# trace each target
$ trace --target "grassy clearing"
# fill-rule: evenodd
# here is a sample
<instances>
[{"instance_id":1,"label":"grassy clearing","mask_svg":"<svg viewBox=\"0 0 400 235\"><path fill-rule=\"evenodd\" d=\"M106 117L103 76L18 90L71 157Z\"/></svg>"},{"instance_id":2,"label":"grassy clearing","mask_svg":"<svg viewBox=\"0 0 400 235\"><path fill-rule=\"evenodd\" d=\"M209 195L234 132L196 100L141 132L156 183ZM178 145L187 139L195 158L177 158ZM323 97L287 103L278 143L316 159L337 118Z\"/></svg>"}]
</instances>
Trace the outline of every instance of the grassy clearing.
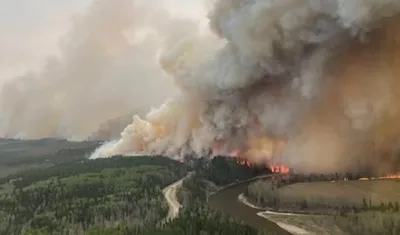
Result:
<instances>
[{"instance_id":1,"label":"grassy clearing","mask_svg":"<svg viewBox=\"0 0 400 235\"><path fill-rule=\"evenodd\" d=\"M349 181L327 182L316 182L298 183L281 187L277 189L272 187L270 182L266 181L258 181L249 186L248 193L250 199L258 205L262 205L285 211L291 211L321 213L325 213L328 215L293 215L274 213L263 213L264 217L274 222L292 225L310 232L310 234L323 235L358 235L362 234L381 235L395 235L400 234L400 215L399 211L400 197L400 182L395 180L373 180L369 181Z\"/></svg>"},{"instance_id":2,"label":"grassy clearing","mask_svg":"<svg viewBox=\"0 0 400 235\"><path fill-rule=\"evenodd\" d=\"M310 235L378 235L397 235L400 231L400 214L396 213L380 212L365 212L358 214L350 215L346 217L338 216L326 216L304 215L299 216L295 215L291 216L274 214L263 214L263 217L275 222L288 224L296 226L309 232Z\"/></svg>"},{"instance_id":3,"label":"grassy clearing","mask_svg":"<svg viewBox=\"0 0 400 235\"><path fill-rule=\"evenodd\" d=\"M352 204L360 204L364 198L371 201L373 205L378 205L382 202L386 203L393 202L400 202L400 181L392 180L372 180L368 181L349 181L327 182L298 183L286 186L278 189L279 196L284 196L295 195L298 200L307 200L315 198L325 199L326 202L332 201L333 202L340 200L346 201Z\"/></svg>"},{"instance_id":4,"label":"grassy clearing","mask_svg":"<svg viewBox=\"0 0 400 235\"><path fill-rule=\"evenodd\" d=\"M275 214L271 214L263 213L263 217L267 218L267 219L276 223L282 223L292 225L298 227L307 231L311 234L320 235L343 235L343 231L339 229L334 220L333 217L329 216L307 215L301 215L299 216L295 215L291 216Z\"/></svg>"}]
</instances>

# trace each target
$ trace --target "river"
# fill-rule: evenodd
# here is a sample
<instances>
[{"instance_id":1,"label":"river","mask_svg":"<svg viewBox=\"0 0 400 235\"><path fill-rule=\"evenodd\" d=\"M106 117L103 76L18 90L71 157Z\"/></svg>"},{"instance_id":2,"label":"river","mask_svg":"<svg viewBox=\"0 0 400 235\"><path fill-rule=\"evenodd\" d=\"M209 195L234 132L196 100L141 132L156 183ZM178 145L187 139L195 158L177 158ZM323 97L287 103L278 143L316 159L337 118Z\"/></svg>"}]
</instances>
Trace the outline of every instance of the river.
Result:
<instances>
[{"instance_id":1,"label":"river","mask_svg":"<svg viewBox=\"0 0 400 235\"><path fill-rule=\"evenodd\" d=\"M252 208L245 205L238 200L238 196L246 190L247 186L256 179L253 180L253 181L240 183L226 188L213 195L209 199L209 205L214 208L230 215L250 226L267 231L268 231L268 235L292 235L284 230L274 223L268 220L257 215L257 213L263 211L261 210Z\"/></svg>"}]
</instances>

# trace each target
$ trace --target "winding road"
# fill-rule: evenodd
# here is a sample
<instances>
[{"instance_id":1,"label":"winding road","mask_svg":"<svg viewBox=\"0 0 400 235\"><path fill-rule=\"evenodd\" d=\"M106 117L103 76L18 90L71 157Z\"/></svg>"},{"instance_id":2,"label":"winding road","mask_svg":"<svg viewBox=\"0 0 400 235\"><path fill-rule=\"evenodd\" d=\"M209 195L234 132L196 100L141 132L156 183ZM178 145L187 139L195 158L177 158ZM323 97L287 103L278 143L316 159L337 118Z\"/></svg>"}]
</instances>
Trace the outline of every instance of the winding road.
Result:
<instances>
[{"instance_id":1,"label":"winding road","mask_svg":"<svg viewBox=\"0 0 400 235\"><path fill-rule=\"evenodd\" d=\"M167 216L165 220L168 221L173 219L177 217L178 216L181 205L177 199L177 194L176 196L177 190L178 188L182 186L183 180L186 178L182 178L182 179L168 186L163 190L164 196L169 206L169 211Z\"/></svg>"},{"instance_id":2,"label":"winding road","mask_svg":"<svg viewBox=\"0 0 400 235\"><path fill-rule=\"evenodd\" d=\"M170 185L163 189L163 193L169 207L169 210L167 216L164 220L164 222L169 221L176 218L179 214L179 209L180 211L181 205L177 198L177 190L181 187L183 182L186 178L191 176L194 172L189 172L186 176Z\"/></svg>"}]
</instances>

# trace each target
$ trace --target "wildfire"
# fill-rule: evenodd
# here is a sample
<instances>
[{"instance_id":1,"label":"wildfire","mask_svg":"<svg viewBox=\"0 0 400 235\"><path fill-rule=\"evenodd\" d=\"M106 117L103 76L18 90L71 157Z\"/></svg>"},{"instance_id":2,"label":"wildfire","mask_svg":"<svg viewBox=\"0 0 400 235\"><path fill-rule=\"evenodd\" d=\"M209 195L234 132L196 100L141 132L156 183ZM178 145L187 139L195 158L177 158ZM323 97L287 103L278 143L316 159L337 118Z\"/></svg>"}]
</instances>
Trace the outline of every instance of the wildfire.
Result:
<instances>
[{"instance_id":1,"label":"wildfire","mask_svg":"<svg viewBox=\"0 0 400 235\"><path fill-rule=\"evenodd\" d=\"M288 174L290 173L291 169L281 164L273 164L269 166L269 167L273 173Z\"/></svg>"},{"instance_id":2,"label":"wildfire","mask_svg":"<svg viewBox=\"0 0 400 235\"><path fill-rule=\"evenodd\" d=\"M245 159L237 158L237 163L244 166L251 167L255 165L251 162Z\"/></svg>"},{"instance_id":3,"label":"wildfire","mask_svg":"<svg viewBox=\"0 0 400 235\"><path fill-rule=\"evenodd\" d=\"M235 157L238 158L239 156L239 151L237 150L235 150L231 152L230 155L231 157Z\"/></svg>"},{"instance_id":4,"label":"wildfire","mask_svg":"<svg viewBox=\"0 0 400 235\"><path fill-rule=\"evenodd\" d=\"M390 174L377 178L380 179L400 179L400 173L396 173L392 174Z\"/></svg>"},{"instance_id":5,"label":"wildfire","mask_svg":"<svg viewBox=\"0 0 400 235\"><path fill-rule=\"evenodd\" d=\"M274 173L284 174L288 174L292 171L291 170L290 168L285 166L281 164L272 164L266 166ZM248 167L252 167L256 165L256 164L251 162L248 160L237 157L237 158L236 162L241 165Z\"/></svg>"},{"instance_id":6,"label":"wildfire","mask_svg":"<svg viewBox=\"0 0 400 235\"><path fill-rule=\"evenodd\" d=\"M250 135L245 146L241 149L235 149L229 151L229 156L236 158L237 163L244 166L251 167L259 164L263 165L267 162L271 162L275 156L279 154L287 143L287 140L278 139L272 138L266 136L262 136L259 130L261 129L257 120L255 120L253 124L252 130L252 135ZM277 164L267 164L266 166L274 173L285 174L289 174L291 171L291 169L281 164ZM213 154L223 153L226 148L228 140L215 140L212 148Z\"/></svg>"},{"instance_id":7,"label":"wildfire","mask_svg":"<svg viewBox=\"0 0 400 235\"><path fill-rule=\"evenodd\" d=\"M361 178L357 180L384 180L395 179L400 180L400 172L398 173L389 174L379 177L365 178Z\"/></svg>"}]
</instances>

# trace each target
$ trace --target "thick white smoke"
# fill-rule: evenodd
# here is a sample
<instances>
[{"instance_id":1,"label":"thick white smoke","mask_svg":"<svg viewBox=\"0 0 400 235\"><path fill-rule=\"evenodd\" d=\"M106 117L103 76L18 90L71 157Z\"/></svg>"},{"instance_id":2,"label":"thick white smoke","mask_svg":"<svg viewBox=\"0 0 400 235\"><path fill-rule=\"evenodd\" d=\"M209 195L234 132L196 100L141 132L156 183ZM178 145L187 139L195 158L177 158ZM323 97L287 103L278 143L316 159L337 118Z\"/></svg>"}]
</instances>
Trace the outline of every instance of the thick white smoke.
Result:
<instances>
[{"instance_id":1,"label":"thick white smoke","mask_svg":"<svg viewBox=\"0 0 400 235\"><path fill-rule=\"evenodd\" d=\"M120 116L129 115L129 120L123 119L125 125L131 122L133 113L146 113L152 105L160 105L168 97L178 93L171 79L159 66L157 57L163 47L167 47L184 36L195 36L198 32L198 23L188 19L176 18L157 1L158 4L153 4L148 1L138 1L124 0L120 1L96 0L87 8L85 13L74 17L72 28L59 42L61 52L59 57L48 58L46 66L36 73L28 73L20 77L13 78L0 89L0 137L35 139L49 137L56 137L74 140L84 140L88 138L107 138L114 127L119 128ZM108 125L110 119L115 120ZM117 137L123 128L119 130Z\"/></svg>"},{"instance_id":2,"label":"thick white smoke","mask_svg":"<svg viewBox=\"0 0 400 235\"><path fill-rule=\"evenodd\" d=\"M374 39L373 33L388 24L385 19L400 13L400 1L350 0L254 0L250 1L234 0L216 0L209 15L211 31L220 38L222 45L210 52L191 40L181 41L160 59L163 69L173 76L182 93L179 97L165 104L159 110L154 110L144 119L135 116L133 123L127 127L117 143L97 152L95 157L142 152L178 156L193 152L199 155L209 154L210 148L214 153L229 153L234 150L240 151L242 155L256 161L272 161L271 146L271 139L285 139L289 142L280 154L280 160L300 171L323 171L346 170L356 167L366 167L370 162L367 156L359 156L368 153L366 141L376 142L376 135L365 138L365 134L375 128L380 129L377 125L381 120L378 116L388 110L393 103L383 104L392 92L388 86L397 84L392 78L378 72L377 81L363 82L364 68L360 68L359 73L347 74L346 64L340 63L352 51L351 46L358 46L362 50L373 50L373 43L367 40L386 40L381 31ZM366 62L375 62L361 54L353 59ZM360 88L350 89L360 83ZM364 109L371 105L371 112ZM332 92L342 93L331 96ZM368 91L376 94L369 96ZM379 64L368 64L375 67Z\"/></svg>"},{"instance_id":3,"label":"thick white smoke","mask_svg":"<svg viewBox=\"0 0 400 235\"><path fill-rule=\"evenodd\" d=\"M27 88L26 82L12 84L7 90L6 97L14 97L16 105L9 105L2 100L0 108L2 119L0 132L13 135L20 134L19 129L26 136L85 136L96 131L100 123L122 113L115 102L150 105L155 101L146 98L165 94L150 92L141 83L138 89L144 95L126 94L129 99L113 100L119 94L109 95L114 90L119 93L118 80L125 76L116 67L116 61L140 60L130 71L132 78L147 76L146 82L157 82L152 78L168 75L179 90L178 94L143 117L135 116L132 123L126 127L118 141L109 143L98 149L92 157L106 157L122 154L161 154L177 158L185 154L207 155L211 154L228 154L234 151L254 161L280 161L299 171L325 171L348 170L357 167L366 168L380 161L374 155L390 155L399 140L400 126L393 121L400 116L397 91L400 62L396 59L399 54L399 35L395 29L399 22L400 0L214 0L209 15L209 27L214 36L201 33L197 25L189 21L172 19L150 8L146 4L129 6L119 3L114 6L114 1L98 0L85 19L87 26L77 26L70 36L73 43L67 43L65 61L49 65L41 79L26 79L34 85ZM152 28L152 36L132 46L123 35L124 29L141 28L142 24ZM95 95L86 95L88 86L105 86ZM131 50L136 55L119 60L114 58ZM45 125L29 126L39 120L46 120L47 128L34 129ZM272 148L283 142L283 150L274 156ZM17 110L27 110L27 117L14 118ZM91 112L62 115L67 110L86 110ZM160 50L159 67L149 62L155 57ZM49 77L57 78L56 87L45 83ZM91 98L94 102L101 94L104 101L95 104L85 101ZM73 83L66 83L71 78L85 78ZM99 58L89 63L81 58L93 58ZM79 122L82 115L87 116L87 122ZM85 44L87 37L96 43ZM118 21L117 27L113 26L115 16ZM44 104L37 107L36 100ZM54 92L61 85L61 92ZM37 112L36 107L46 108ZM119 42L110 45L104 42ZM137 30L143 34L147 30ZM385 123L392 124L389 129Z\"/></svg>"}]
</instances>

